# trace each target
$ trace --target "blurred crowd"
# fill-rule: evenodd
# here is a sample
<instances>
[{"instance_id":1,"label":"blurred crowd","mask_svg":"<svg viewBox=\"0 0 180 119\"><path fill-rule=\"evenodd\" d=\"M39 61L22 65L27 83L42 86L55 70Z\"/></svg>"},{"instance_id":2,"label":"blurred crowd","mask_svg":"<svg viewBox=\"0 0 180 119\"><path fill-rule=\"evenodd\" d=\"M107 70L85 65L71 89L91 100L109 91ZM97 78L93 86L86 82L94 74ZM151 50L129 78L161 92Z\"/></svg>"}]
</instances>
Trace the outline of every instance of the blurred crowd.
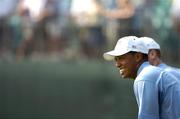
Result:
<instances>
[{"instance_id":1,"label":"blurred crowd","mask_svg":"<svg viewBox=\"0 0 180 119\"><path fill-rule=\"evenodd\" d=\"M167 1L159 0L0 0L0 58L10 58L16 61L20 61L26 58L45 58L70 59L86 58L89 59L101 59L103 53L114 46L118 38L129 35L144 36L148 36L153 38L161 45L162 49L166 54L165 57L173 61L179 61L180 56L176 55L180 53L180 14L180 4L178 0L165 0Z\"/></svg>"}]
</instances>

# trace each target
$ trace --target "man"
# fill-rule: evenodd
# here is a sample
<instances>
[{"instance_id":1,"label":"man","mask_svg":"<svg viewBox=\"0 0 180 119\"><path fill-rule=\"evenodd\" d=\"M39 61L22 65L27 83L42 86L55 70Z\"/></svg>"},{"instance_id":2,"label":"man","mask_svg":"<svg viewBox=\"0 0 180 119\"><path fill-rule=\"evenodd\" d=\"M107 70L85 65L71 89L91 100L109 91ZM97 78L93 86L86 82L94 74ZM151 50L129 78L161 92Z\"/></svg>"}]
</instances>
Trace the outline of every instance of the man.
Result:
<instances>
[{"instance_id":1,"label":"man","mask_svg":"<svg viewBox=\"0 0 180 119\"><path fill-rule=\"evenodd\" d=\"M172 75L165 71L160 68L153 66L148 63L148 50L144 44L144 43L140 41L137 37L133 36L127 36L118 40L118 41L114 49L114 50L104 53L104 58L109 60L114 58L116 63L117 68L118 68L120 73L123 78L129 78L134 79L134 91L138 105L139 109L138 114L138 119L180 119L180 100L180 82Z\"/></svg>"},{"instance_id":2,"label":"man","mask_svg":"<svg viewBox=\"0 0 180 119\"><path fill-rule=\"evenodd\" d=\"M148 59L150 64L156 66L157 66L171 73L178 79L180 79L180 69L169 66L167 64L163 63L161 59L159 58L161 58L160 45L153 39L149 37L140 37L139 39L144 43L148 50Z\"/></svg>"}]
</instances>

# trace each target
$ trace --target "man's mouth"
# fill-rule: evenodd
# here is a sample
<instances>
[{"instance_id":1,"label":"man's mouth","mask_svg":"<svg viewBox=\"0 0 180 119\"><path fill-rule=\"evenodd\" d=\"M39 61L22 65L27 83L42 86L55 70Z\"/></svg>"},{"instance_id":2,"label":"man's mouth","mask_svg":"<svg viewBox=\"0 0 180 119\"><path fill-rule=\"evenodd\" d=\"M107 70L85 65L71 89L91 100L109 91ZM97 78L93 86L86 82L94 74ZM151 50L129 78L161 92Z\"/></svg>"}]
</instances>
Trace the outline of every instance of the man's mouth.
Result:
<instances>
[{"instance_id":1,"label":"man's mouth","mask_svg":"<svg viewBox=\"0 0 180 119\"><path fill-rule=\"evenodd\" d=\"M124 69L120 69L119 71L121 75L123 75Z\"/></svg>"}]
</instances>

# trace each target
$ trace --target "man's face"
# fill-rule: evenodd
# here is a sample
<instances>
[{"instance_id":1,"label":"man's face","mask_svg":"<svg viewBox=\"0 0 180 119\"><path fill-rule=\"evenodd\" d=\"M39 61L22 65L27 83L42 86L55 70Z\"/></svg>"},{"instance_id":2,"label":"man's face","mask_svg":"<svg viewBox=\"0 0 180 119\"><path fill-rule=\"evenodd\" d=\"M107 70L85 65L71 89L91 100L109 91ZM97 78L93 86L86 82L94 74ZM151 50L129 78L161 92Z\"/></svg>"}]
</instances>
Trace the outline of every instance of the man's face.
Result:
<instances>
[{"instance_id":1,"label":"man's face","mask_svg":"<svg viewBox=\"0 0 180 119\"><path fill-rule=\"evenodd\" d=\"M152 49L150 49L148 55L148 60L151 65L153 65L157 66L159 63L159 58L157 54L156 50Z\"/></svg>"},{"instance_id":2,"label":"man's face","mask_svg":"<svg viewBox=\"0 0 180 119\"><path fill-rule=\"evenodd\" d=\"M125 54L124 55L115 57L116 65L116 66L119 70L120 75L124 78L132 78L134 79L136 77L137 73L137 64L135 60L135 53L130 53L132 52Z\"/></svg>"}]
</instances>

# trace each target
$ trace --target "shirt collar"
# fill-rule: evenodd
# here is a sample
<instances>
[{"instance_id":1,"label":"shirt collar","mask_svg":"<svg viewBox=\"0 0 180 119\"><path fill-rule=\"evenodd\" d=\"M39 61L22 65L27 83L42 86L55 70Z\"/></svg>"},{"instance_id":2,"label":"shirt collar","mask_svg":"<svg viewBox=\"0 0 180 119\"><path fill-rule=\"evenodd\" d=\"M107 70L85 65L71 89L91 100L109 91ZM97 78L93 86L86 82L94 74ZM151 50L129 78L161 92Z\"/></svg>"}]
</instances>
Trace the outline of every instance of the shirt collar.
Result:
<instances>
[{"instance_id":1,"label":"shirt collar","mask_svg":"<svg viewBox=\"0 0 180 119\"><path fill-rule=\"evenodd\" d=\"M150 65L148 61L147 61L143 63L142 63L138 70L137 75L143 70L143 68L149 65Z\"/></svg>"},{"instance_id":2,"label":"shirt collar","mask_svg":"<svg viewBox=\"0 0 180 119\"><path fill-rule=\"evenodd\" d=\"M163 68L163 69L169 67L164 63L160 63L158 66L158 67Z\"/></svg>"}]
</instances>

